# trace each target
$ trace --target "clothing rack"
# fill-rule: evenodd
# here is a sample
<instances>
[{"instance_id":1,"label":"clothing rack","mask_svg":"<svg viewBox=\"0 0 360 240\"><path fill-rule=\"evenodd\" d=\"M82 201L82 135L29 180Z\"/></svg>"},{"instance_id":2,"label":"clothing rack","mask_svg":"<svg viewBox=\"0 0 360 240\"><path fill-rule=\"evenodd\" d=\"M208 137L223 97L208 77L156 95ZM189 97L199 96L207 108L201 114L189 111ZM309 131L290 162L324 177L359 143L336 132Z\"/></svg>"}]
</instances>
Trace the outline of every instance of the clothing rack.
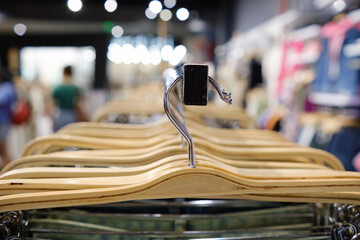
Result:
<instances>
[{"instance_id":1,"label":"clothing rack","mask_svg":"<svg viewBox=\"0 0 360 240\"><path fill-rule=\"evenodd\" d=\"M24 221L24 233L27 239L47 238L54 239L58 235L73 239L80 239L86 237L93 239L92 236L101 236L107 239L116 239L123 237L130 239L145 238L178 239L227 238L244 237L274 237L284 239L291 237L316 237L321 235L330 236L330 226L311 226L315 220L313 205L305 204L291 204L234 200L201 200L181 199L183 200L145 201L96 206L87 206L70 208L38 210L33 210L25 212L8 214ZM101 224L95 224L100 220Z\"/></svg>"},{"instance_id":2,"label":"clothing rack","mask_svg":"<svg viewBox=\"0 0 360 240\"><path fill-rule=\"evenodd\" d=\"M247 129L237 130L212 129L195 122L182 123L171 108L169 95L177 83L188 84L187 66L191 69L193 76L202 76L203 89L210 84L225 102L231 102L231 97L207 73L204 66L185 65L183 75L170 79L165 88L164 101L165 111L174 126L160 123L145 125L83 123L67 127L50 137L34 140L30 145L32 150L3 170L0 179L0 239L140 239L295 239L350 239L358 234L360 212L356 205L360 200L358 192L359 174L344 172L337 159L324 152L301 147L287 141L275 132ZM190 93L183 89L179 99L191 105L204 105L205 94L197 98L187 98L185 94L196 94L193 88ZM174 127L187 139L188 151L179 145L178 135L172 131ZM62 152L62 148L80 146L87 150L66 151ZM110 133L119 134L117 140ZM145 147L130 146L136 143ZM80 136L85 133L93 137ZM188 160L190 169L184 164ZM178 114L186 119L186 114ZM198 129L207 130L206 134Z\"/></svg>"}]
</instances>

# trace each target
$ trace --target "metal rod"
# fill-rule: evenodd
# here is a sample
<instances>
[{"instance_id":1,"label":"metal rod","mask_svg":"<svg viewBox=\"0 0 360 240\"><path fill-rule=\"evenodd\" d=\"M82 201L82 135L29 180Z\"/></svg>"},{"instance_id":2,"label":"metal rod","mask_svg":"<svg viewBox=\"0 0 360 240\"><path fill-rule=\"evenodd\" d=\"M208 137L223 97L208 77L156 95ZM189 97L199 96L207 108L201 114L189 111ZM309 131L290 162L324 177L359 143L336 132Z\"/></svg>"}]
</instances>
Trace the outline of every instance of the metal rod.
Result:
<instances>
[{"instance_id":1,"label":"metal rod","mask_svg":"<svg viewBox=\"0 0 360 240\"><path fill-rule=\"evenodd\" d=\"M176 78L167 77L165 80L164 104L164 109L169 119L176 128L185 139L188 144L188 166L194 168L196 167L195 159L194 142L192 138L185 125L185 119L183 115L182 117L184 120L184 124L179 121L171 111L170 106L170 100L169 100L171 92L177 83L183 81L183 76L180 76ZM231 94L224 91L214 79L208 76L209 85L211 90L216 91L221 99L228 104L232 104ZM179 115L182 115L181 111Z\"/></svg>"},{"instance_id":2,"label":"metal rod","mask_svg":"<svg viewBox=\"0 0 360 240\"><path fill-rule=\"evenodd\" d=\"M179 82L183 80L183 76L181 76L172 81L168 79L166 82L165 86L164 101L164 109L169 119L176 128L185 139L187 141L188 145L188 157L189 161L188 166L192 168L196 167L195 161L194 144L193 140L190 134L187 130L185 126L174 116L170 109L169 98L171 92L175 85Z\"/></svg>"},{"instance_id":3,"label":"metal rod","mask_svg":"<svg viewBox=\"0 0 360 240\"><path fill-rule=\"evenodd\" d=\"M209 75L208 79L210 83L209 85L211 90L216 91L221 99L225 102L229 104L232 104L231 93L226 92L225 90L221 88L219 84L212 78Z\"/></svg>"}]
</instances>

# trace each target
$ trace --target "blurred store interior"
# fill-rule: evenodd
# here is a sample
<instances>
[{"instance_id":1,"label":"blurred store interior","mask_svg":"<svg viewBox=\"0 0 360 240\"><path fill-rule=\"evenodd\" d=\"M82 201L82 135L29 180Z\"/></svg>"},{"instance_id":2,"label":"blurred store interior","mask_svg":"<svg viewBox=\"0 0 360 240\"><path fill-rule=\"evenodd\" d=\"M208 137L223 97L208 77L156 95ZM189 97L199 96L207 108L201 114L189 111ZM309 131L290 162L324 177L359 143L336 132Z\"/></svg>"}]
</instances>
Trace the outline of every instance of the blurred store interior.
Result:
<instances>
[{"instance_id":1,"label":"blurred store interior","mask_svg":"<svg viewBox=\"0 0 360 240\"><path fill-rule=\"evenodd\" d=\"M63 70L65 66L73 66L73 82L80 90L82 98L81 104L85 120L89 120L105 104L111 100L120 99L162 100L163 88L163 72L182 63L208 64L209 74L225 89L231 92L233 97L233 107L246 113L255 120L257 128L278 131L288 139L301 145L324 149L336 155L343 163L347 170L360 171L360 99L359 95L360 71L360 0L354 0L183 0L51 0L14 0L10 1L2 0L0 4L0 59L2 78L10 77L16 87L18 98L31 108L23 110L24 117L16 123L12 123L6 138L10 160L18 159L27 142L36 137L54 133L54 116L57 110L52 96L55 87L63 82ZM137 94L133 90L143 87L148 89L149 95ZM225 105L214 98L214 104Z\"/></svg>"}]
</instances>

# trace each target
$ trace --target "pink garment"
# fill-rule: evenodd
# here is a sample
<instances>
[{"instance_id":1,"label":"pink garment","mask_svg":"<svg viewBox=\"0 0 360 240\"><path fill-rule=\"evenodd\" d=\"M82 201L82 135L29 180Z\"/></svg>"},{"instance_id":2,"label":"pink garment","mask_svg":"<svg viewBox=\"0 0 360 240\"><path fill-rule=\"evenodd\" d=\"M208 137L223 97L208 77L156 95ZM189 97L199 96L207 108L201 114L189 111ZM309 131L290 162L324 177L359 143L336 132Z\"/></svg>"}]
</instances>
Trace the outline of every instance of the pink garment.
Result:
<instances>
[{"instance_id":1,"label":"pink garment","mask_svg":"<svg viewBox=\"0 0 360 240\"><path fill-rule=\"evenodd\" d=\"M280 70L278 78L277 93L278 96L281 95L283 88L284 80L289 77L293 75L296 71L303 69L304 66L301 64L294 64L289 61L289 56L299 54L303 51L304 47L304 42L302 41L286 41L283 43L282 50L282 56Z\"/></svg>"},{"instance_id":2,"label":"pink garment","mask_svg":"<svg viewBox=\"0 0 360 240\"><path fill-rule=\"evenodd\" d=\"M359 28L359 23L353 23L349 18L345 16L340 21L336 22L332 21L324 25L321 32L324 38L328 39L329 62L329 76L331 81L337 78L339 74L339 64L338 60L341 49L345 36L346 32L350 29L355 27Z\"/></svg>"},{"instance_id":3,"label":"pink garment","mask_svg":"<svg viewBox=\"0 0 360 240\"><path fill-rule=\"evenodd\" d=\"M356 171L360 172L360 151L354 158L352 163L354 167L356 170Z\"/></svg>"},{"instance_id":4,"label":"pink garment","mask_svg":"<svg viewBox=\"0 0 360 240\"><path fill-rule=\"evenodd\" d=\"M329 39L329 54L331 59L337 59L339 55L344 38L347 31L354 26L354 25L348 17L344 17L338 22L333 22L333 21L326 24L322 27L322 29L321 33L323 37Z\"/></svg>"}]
</instances>

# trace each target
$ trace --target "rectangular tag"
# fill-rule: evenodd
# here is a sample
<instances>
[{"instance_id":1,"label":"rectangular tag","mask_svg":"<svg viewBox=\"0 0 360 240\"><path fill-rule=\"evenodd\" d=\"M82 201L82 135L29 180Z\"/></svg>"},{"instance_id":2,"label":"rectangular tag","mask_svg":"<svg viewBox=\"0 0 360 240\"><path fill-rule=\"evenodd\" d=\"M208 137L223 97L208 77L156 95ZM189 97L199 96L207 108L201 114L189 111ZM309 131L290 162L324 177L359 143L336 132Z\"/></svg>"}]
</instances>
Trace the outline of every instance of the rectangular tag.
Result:
<instances>
[{"instance_id":1,"label":"rectangular tag","mask_svg":"<svg viewBox=\"0 0 360 240\"><path fill-rule=\"evenodd\" d=\"M185 105L203 105L201 106L207 105L208 93L208 65L185 64L183 67L183 78L184 76L183 85L183 101Z\"/></svg>"}]
</instances>

